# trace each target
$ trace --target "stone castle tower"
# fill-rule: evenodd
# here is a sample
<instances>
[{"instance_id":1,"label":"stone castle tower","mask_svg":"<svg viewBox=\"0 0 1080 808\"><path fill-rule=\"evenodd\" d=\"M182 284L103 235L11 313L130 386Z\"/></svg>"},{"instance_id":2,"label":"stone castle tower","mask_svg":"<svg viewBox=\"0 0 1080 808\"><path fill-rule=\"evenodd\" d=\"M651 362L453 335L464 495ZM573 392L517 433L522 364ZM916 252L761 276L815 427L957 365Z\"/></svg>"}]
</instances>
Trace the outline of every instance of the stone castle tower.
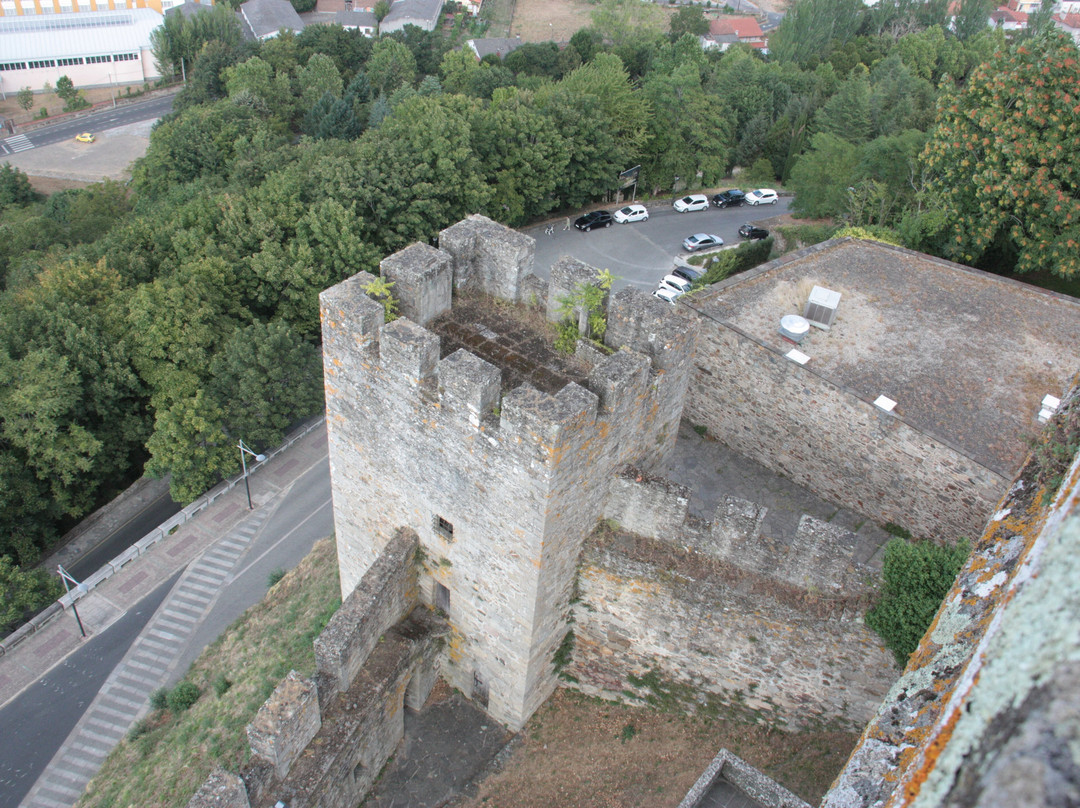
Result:
<instances>
[{"instance_id":1,"label":"stone castle tower","mask_svg":"<svg viewBox=\"0 0 1080 808\"><path fill-rule=\"evenodd\" d=\"M607 352L579 343L578 355L588 369L581 383L571 381L560 387L525 373L526 383L506 391L498 355L482 358L462 348L443 357L440 337L425 327L451 309L454 291L521 303L546 303L548 318L555 319L559 299L584 283L596 283L598 271L568 257L554 265L550 284L532 274L534 239L475 215L441 232L438 249L417 243L382 261L382 276L393 283L403 317L386 324L383 307L364 292L373 277L363 272L321 293L327 418L337 543L343 597L348 595L398 528L410 527L419 535L423 560L422 599L446 613L453 631L442 669L445 678L514 729L520 727L556 686L553 656L565 636L581 543L601 517L613 472L628 462L646 470L663 462L674 444L691 369L695 325L667 305L635 290L623 290L608 299Z\"/></svg>"}]
</instances>

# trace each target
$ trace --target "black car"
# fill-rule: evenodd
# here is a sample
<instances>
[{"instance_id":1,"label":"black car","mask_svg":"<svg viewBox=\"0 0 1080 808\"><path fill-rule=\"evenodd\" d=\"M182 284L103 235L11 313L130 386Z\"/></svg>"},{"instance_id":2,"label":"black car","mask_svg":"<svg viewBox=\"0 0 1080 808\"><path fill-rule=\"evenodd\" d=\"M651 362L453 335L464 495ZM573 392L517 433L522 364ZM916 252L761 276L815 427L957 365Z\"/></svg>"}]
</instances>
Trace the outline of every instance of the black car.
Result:
<instances>
[{"instance_id":1,"label":"black car","mask_svg":"<svg viewBox=\"0 0 1080 808\"><path fill-rule=\"evenodd\" d=\"M738 232L741 237L753 240L760 239L765 239L770 235L767 229L747 223L740 227Z\"/></svg>"},{"instance_id":2,"label":"black car","mask_svg":"<svg viewBox=\"0 0 1080 808\"><path fill-rule=\"evenodd\" d=\"M745 193L737 189L732 189L717 194L713 196L712 201L715 206L719 208L733 207L742 205L745 200Z\"/></svg>"},{"instance_id":3,"label":"black car","mask_svg":"<svg viewBox=\"0 0 1080 808\"><path fill-rule=\"evenodd\" d=\"M702 273L686 267L677 266L671 270L671 274L684 279L692 284L695 281L701 277Z\"/></svg>"},{"instance_id":4,"label":"black car","mask_svg":"<svg viewBox=\"0 0 1080 808\"><path fill-rule=\"evenodd\" d=\"M603 210L598 210L587 213L575 220L574 224L575 228L585 231L590 231L597 227L610 227L614 221L612 215L609 211Z\"/></svg>"}]
</instances>

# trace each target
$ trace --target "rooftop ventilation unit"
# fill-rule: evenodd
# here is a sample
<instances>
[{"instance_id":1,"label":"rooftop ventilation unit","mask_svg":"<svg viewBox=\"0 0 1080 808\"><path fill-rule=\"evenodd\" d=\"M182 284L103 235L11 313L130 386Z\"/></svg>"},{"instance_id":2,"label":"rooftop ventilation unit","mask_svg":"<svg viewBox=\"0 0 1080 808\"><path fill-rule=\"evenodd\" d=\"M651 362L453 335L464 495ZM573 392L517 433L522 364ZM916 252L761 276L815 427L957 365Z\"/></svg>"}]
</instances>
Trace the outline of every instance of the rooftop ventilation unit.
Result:
<instances>
[{"instance_id":1,"label":"rooftop ventilation unit","mask_svg":"<svg viewBox=\"0 0 1080 808\"><path fill-rule=\"evenodd\" d=\"M779 332L784 338L796 344L801 343L808 333L810 325L805 318L795 315L788 314L782 317L780 321Z\"/></svg>"},{"instance_id":2,"label":"rooftop ventilation unit","mask_svg":"<svg viewBox=\"0 0 1080 808\"><path fill-rule=\"evenodd\" d=\"M803 316L813 325L825 330L829 330L835 319L837 310L841 297L841 293L815 285L810 293Z\"/></svg>"}]
</instances>

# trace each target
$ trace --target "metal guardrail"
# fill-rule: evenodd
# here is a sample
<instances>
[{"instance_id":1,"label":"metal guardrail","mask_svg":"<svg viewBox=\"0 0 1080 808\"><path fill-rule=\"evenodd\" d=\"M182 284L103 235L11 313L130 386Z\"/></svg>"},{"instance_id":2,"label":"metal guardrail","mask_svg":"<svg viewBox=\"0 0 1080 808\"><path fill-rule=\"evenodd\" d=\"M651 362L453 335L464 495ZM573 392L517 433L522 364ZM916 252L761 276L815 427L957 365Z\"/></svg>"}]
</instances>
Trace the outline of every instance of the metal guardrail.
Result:
<instances>
[{"instance_id":1,"label":"metal guardrail","mask_svg":"<svg viewBox=\"0 0 1080 808\"><path fill-rule=\"evenodd\" d=\"M220 497L243 481L243 473L224 481L168 519L88 577L81 583L6 637L0 640L0 656L4 655L28 637L71 608L73 604L135 559L147 552L157 544L175 533L180 526L207 508ZM266 459L248 466L249 475L267 464L278 455L290 448L324 422L321 415L294 432L278 447L268 453Z\"/></svg>"}]
</instances>

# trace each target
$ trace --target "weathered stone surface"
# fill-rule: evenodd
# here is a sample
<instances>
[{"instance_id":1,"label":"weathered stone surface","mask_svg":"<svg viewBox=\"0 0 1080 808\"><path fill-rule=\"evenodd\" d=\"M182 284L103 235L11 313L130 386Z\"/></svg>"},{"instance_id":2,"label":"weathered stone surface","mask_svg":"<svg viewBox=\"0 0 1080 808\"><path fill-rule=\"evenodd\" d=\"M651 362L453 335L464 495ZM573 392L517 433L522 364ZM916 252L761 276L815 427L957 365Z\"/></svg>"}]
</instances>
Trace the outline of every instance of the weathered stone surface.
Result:
<instances>
[{"instance_id":1,"label":"weathered stone surface","mask_svg":"<svg viewBox=\"0 0 1080 808\"><path fill-rule=\"evenodd\" d=\"M435 681L431 671L437 667L446 625L421 606L406 619L386 632L350 685L323 709L321 727L304 754L296 760L285 777L276 777L265 784L259 797L251 799L253 808L271 808L279 799L293 808L353 808L361 802L403 735L403 712L406 693L412 690L411 702L423 702L429 693L422 687ZM420 684L413 682L419 671Z\"/></svg>"},{"instance_id":2,"label":"weathered stone surface","mask_svg":"<svg viewBox=\"0 0 1080 808\"><path fill-rule=\"evenodd\" d=\"M252 752L270 761L279 777L283 777L320 728L319 697L314 683L294 671L290 671L259 710L255 718L246 728L247 735Z\"/></svg>"},{"instance_id":3,"label":"weathered stone surface","mask_svg":"<svg viewBox=\"0 0 1080 808\"><path fill-rule=\"evenodd\" d=\"M660 478L651 478L636 468L631 466L623 469L612 478L609 494L604 513L605 518L613 520L627 530L650 538L671 541L681 530L686 517L689 503L689 489Z\"/></svg>"},{"instance_id":4,"label":"weathered stone surface","mask_svg":"<svg viewBox=\"0 0 1080 808\"><path fill-rule=\"evenodd\" d=\"M1080 633L1077 629L1080 600L1080 457L1074 458L1051 507L1044 505L1043 491L1032 484L1042 460L1033 455L981 536L904 672L881 705L823 803L826 808L867 808L871 806L930 806L1071 805L1080 803L1080 711L1076 697L1080 683ZM1077 406L1075 387L1066 398L1066 406Z\"/></svg>"},{"instance_id":5,"label":"weathered stone surface","mask_svg":"<svg viewBox=\"0 0 1080 808\"><path fill-rule=\"evenodd\" d=\"M384 259L380 264L380 273L388 281L394 284L391 293L398 301L400 315L420 325L424 325L451 307L453 281L452 258L449 254L425 244L416 243Z\"/></svg>"},{"instance_id":6,"label":"weathered stone surface","mask_svg":"<svg viewBox=\"0 0 1080 808\"><path fill-rule=\"evenodd\" d=\"M440 249L451 255L455 289L477 291L505 300L529 302L524 295L527 290L535 294L536 287L531 284L535 251L535 239L478 214L474 215L442 231L439 238Z\"/></svg>"},{"instance_id":7,"label":"weathered stone surface","mask_svg":"<svg viewBox=\"0 0 1080 808\"><path fill-rule=\"evenodd\" d=\"M898 673L889 652L859 618L866 602L858 598L825 598L765 576L739 572L712 559L669 545L640 539L587 543L578 581L573 662L568 669L585 693L619 699L629 690L643 697L658 695L639 683L649 671L682 688L688 710L708 699L737 711L747 711L777 725L797 728L825 723L858 728L872 715Z\"/></svg>"},{"instance_id":8,"label":"weathered stone surface","mask_svg":"<svg viewBox=\"0 0 1080 808\"><path fill-rule=\"evenodd\" d=\"M658 463L673 447L691 365L692 324L671 325L663 369L631 349L604 359L589 382L595 391L571 382L552 395L524 384L496 403L494 367L458 352L436 364L433 336L403 318L382 328L374 354L357 354L339 334L326 333L327 418L343 598L347 597L374 561L394 526L407 525L417 532L426 559L420 586L424 601L445 610L456 633L445 673L453 685L487 705L493 716L518 728L555 686L552 657L565 633L576 563L585 534L602 516L611 473L630 461L646 469ZM481 250L487 259L518 255L518 239L500 249L484 240L495 231L472 218L443 232L440 245L455 257L455 273L495 271L469 250ZM503 271L515 275L521 267L513 259ZM338 312L349 308L334 296ZM339 323L328 315L323 324Z\"/></svg>"},{"instance_id":9,"label":"weathered stone surface","mask_svg":"<svg viewBox=\"0 0 1080 808\"><path fill-rule=\"evenodd\" d=\"M693 377L687 402L687 417L739 452L788 477L825 498L862 513L880 523L900 523L919 536L955 539L978 534L1007 482L1005 478L818 375L725 324L703 317Z\"/></svg>"},{"instance_id":10,"label":"weathered stone surface","mask_svg":"<svg viewBox=\"0 0 1080 808\"><path fill-rule=\"evenodd\" d=\"M237 775L228 772L219 767L214 769L207 779L187 804L187 808L250 808L247 792L243 780Z\"/></svg>"},{"instance_id":11,"label":"weathered stone surface","mask_svg":"<svg viewBox=\"0 0 1080 808\"><path fill-rule=\"evenodd\" d=\"M721 778L736 786L762 808L811 808L808 804L785 788L726 749L722 748L706 770L680 803L678 808L698 808L703 802L713 784Z\"/></svg>"},{"instance_id":12,"label":"weathered stone surface","mask_svg":"<svg viewBox=\"0 0 1080 808\"><path fill-rule=\"evenodd\" d=\"M582 286L596 285L602 275L600 270L570 256L562 256L552 267L548 286L547 313L548 319L555 321L567 319L561 312L564 299L573 297ZM583 330L582 316L585 316L582 310L576 308L574 316L569 317L579 327L579 331Z\"/></svg>"},{"instance_id":13,"label":"weathered stone surface","mask_svg":"<svg viewBox=\"0 0 1080 808\"><path fill-rule=\"evenodd\" d=\"M339 692L349 686L383 633L411 611L418 599L417 573L413 560L418 547L418 538L414 530L400 529L380 553L377 560L367 571L355 589L350 593L314 642L316 666L325 684L321 699L324 705Z\"/></svg>"}]
</instances>

